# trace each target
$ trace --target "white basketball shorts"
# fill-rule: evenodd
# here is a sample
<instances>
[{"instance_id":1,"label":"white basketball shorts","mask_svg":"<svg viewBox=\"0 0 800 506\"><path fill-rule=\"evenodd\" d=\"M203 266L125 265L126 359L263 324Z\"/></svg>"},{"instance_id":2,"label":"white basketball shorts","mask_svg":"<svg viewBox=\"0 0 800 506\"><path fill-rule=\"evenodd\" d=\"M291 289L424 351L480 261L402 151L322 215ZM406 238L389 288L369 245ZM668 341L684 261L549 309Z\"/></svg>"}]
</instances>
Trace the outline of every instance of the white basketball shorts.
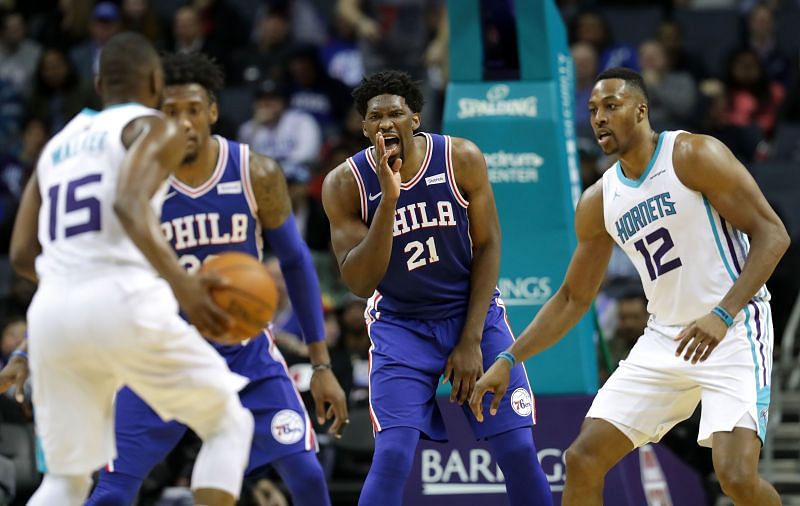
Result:
<instances>
[{"instance_id":1,"label":"white basketball shorts","mask_svg":"<svg viewBox=\"0 0 800 506\"><path fill-rule=\"evenodd\" d=\"M40 285L29 310L29 350L36 428L41 439L49 472L61 474L88 474L115 458L113 398L121 385L128 385L165 420L175 419L191 427L203 438L217 430L232 397L239 403L237 392L246 385L247 379L230 372L224 360L200 334L179 316L177 303L166 281L140 270L119 268L103 275L69 279L46 279Z\"/></svg>"},{"instance_id":2,"label":"white basketball shorts","mask_svg":"<svg viewBox=\"0 0 800 506\"><path fill-rule=\"evenodd\" d=\"M659 325L652 320L627 357L599 391L586 417L608 420L630 438L635 448L659 440L676 424L690 417L700 401L702 408L698 444L710 447L714 432L728 432L739 426L755 430L763 443L766 432L770 396L773 338L771 309L768 302L752 301L738 314L733 326L705 362L694 364L674 355L679 343L673 339L684 327Z\"/></svg>"}]
</instances>

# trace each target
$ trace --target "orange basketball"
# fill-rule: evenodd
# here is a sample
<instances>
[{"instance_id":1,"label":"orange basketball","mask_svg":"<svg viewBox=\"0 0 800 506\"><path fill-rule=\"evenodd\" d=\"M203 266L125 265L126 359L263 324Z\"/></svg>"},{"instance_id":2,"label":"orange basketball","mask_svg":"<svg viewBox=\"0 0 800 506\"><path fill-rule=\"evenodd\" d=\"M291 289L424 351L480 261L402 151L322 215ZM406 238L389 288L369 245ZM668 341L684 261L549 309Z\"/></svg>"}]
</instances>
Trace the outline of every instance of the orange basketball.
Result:
<instances>
[{"instance_id":1,"label":"orange basketball","mask_svg":"<svg viewBox=\"0 0 800 506\"><path fill-rule=\"evenodd\" d=\"M266 268L256 257L240 252L227 252L205 259L200 272L213 274L224 280L227 286L212 289L211 294L214 301L234 319L234 324L228 337L238 340L248 339L259 334L275 314L278 302L278 291L272 278Z\"/></svg>"}]
</instances>

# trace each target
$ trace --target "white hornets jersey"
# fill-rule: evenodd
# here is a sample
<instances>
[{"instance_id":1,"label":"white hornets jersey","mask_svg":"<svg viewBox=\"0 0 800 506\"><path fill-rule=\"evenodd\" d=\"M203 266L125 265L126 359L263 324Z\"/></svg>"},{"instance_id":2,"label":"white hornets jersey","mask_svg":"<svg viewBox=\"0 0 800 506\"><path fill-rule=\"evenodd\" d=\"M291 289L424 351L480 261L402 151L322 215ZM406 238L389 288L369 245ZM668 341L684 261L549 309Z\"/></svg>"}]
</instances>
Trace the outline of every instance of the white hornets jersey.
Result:
<instances>
[{"instance_id":1,"label":"white hornets jersey","mask_svg":"<svg viewBox=\"0 0 800 506\"><path fill-rule=\"evenodd\" d=\"M150 115L161 115L159 111L131 103L112 106L100 111L84 109L47 143L41 155L37 168L38 185L42 200L38 222L38 238L43 250L36 262L36 271L40 279L82 274L111 266L125 266L140 267L155 274L149 263L125 233L113 209L120 167L126 152L121 139L123 129L135 118ZM154 208L159 215L166 182L153 199Z\"/></svg>"},{"instance_id":2,"label":"white hornets jersey","mask_svg":"<svg viewBox=\"0 0 800 506\"><path fill-rule=\"evenodd\" d=\"M661 325L683 325L705 315L722 300L740 274L748 253L749 245L747 237L720 216L704 195L684 186L676 175L672 161L674 142L681 131L667 131L661 133L653 156L641 177L636 180L629 179L623 174L618 161L603 174L603 199L605 228L631 260L639 273L648 301L648 310ZM755 295L758 300L769 300L769 295L765 286Z\"/></svg>"}]
</instances>

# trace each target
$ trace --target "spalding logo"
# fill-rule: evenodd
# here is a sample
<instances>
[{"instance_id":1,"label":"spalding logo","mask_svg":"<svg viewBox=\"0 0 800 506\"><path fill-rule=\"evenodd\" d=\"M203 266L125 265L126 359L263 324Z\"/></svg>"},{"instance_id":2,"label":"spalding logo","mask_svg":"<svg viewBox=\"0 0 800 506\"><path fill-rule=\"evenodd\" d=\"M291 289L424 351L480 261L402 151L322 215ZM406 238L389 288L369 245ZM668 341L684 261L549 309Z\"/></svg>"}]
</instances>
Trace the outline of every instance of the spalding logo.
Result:
<instances>
[{"instance_id":1,"label":"spalding logo","mask_svg":"<svg viewBox=\"0 0 800 506\"><path fill-rule=\"evenodd\" d=\"M299 441L303 438L305 431L305 425L300 415L295 411L288 409L284 409L275 414L271 423L271 432L274 439L278 442L285 445L290 445Z\"/></svg>"},{"instance_id":2,"label":"spalding logo","mask_svg":"<svg viewBox=\"0 0 800 506\"><path fill-rule=\"evenodd\" d=\"M524 387L520 387L513 392L510 398L511 405L514 412L521 416L529 416L532 412L532 402L530 394Z\"/></svg>"}]
</instances>

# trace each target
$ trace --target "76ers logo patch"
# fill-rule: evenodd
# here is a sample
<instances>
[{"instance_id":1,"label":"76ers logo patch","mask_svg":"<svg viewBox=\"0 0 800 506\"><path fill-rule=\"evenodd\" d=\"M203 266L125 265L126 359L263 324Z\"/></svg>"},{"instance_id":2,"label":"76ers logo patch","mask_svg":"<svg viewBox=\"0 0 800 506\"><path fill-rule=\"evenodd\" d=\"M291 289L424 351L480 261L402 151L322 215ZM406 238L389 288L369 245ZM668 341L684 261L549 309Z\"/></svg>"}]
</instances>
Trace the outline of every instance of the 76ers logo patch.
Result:
<instances>
[{"instance_id":1,"label":"76ers logo patch","mask_svg":"<svg viewBox=\"0 0 800 506\"><path fill-rule=\"evenodd\" d=\"M513 392L510 398L511 405L514 412L520 416L528 416L532 414L533 406L531 396L527 389L520 387Z\"/></svg>"},{"instance_id":2,"label":"76ers logo patch","mask_svg":"<svg viewBox=\"0 0 800 506\"><path fill-rule=\"evenodd\" d=\"M285 445L290 445L299 441L303 438L305 431L305 425L300 415L295 411L288 409L284 409L275 414L271 422L271 432L274 439L278 442Z\"/></svg>"}]
</instances>

